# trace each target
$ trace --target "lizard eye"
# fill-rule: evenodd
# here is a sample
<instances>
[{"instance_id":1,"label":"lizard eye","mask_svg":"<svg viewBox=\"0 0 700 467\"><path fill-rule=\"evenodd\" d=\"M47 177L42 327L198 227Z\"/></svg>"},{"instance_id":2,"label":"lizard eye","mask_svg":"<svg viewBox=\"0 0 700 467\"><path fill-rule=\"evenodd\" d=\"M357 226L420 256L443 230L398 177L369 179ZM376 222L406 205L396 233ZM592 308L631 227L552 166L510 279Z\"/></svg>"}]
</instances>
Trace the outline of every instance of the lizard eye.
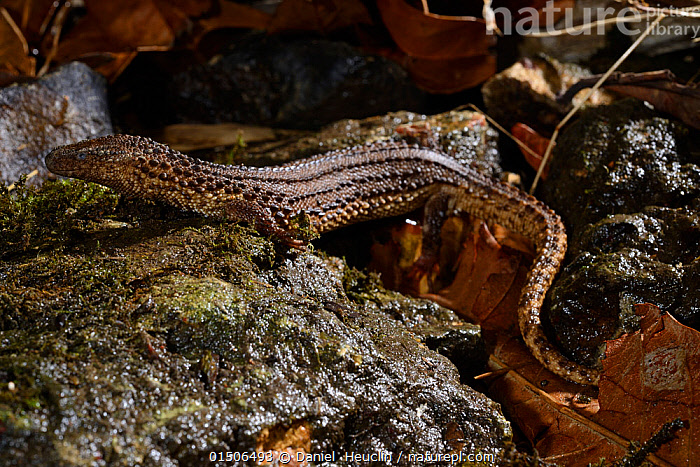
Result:
<instances>
[{"instance_id":1,"label":"lizard eye","mask_svg":"<svg viewBox=\"0 0 700 467\"><path fill-rule=\"evenodd\" d=\"M78 160L83 160L87 157L87 153L83 152L79 152L76 157L77 157Z\"/></svg>"}]
</instances>

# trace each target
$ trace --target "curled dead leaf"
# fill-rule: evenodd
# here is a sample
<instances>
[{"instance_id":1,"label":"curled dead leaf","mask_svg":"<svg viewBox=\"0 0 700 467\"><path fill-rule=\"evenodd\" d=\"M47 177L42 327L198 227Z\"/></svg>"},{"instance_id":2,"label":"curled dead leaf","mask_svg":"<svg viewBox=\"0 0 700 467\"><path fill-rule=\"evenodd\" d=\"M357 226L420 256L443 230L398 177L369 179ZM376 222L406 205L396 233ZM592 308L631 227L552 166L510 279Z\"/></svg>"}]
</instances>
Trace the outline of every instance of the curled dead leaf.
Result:
<instances>
[{"instance_id":1,"label":"curled dead leaf","mask_svg":"<svg viewBox=\"0 0 700 467\"><path fill-rule=\"evenodd\" d=\"M543 458L561 465L575 466L598 462L602 457L610 461L624 457L633 441L639 444L656 437L661 430L678 420L683 422L673 436L668 437L656 452L647 456L647 460L657 465L691 466L697 464L700 457L699 401L700 333L679 323L669 315L663 315L656 306L636 305L636 313L642 317L640 330L608 342L598 394L590 387L585 388L562 380L543 369L528 353L519 338L500 337L489 363L491 374L490 393L501 402Z\"/></svg>"},{"instance_id":2,"label":"curled dead leaf","mask_svg":"<svg viewBox=\"0 0 700 467\"><path fill-rule=\"evenodd\" d=\"M661 70L639 73L615 73L608 78L602 86L608 89L624 95L634 97L649 102L660 111L669 113L693 128L700 129L700 86L680 83L669 70ZM563 103L571 101L576 94L584 88L591 87L600 79L602 75L594 75L578 82L572 86L561 96L556 99Z\"/></svg>"},{"instance_id":3,"label":"curled dead leaf","mask_svg":"<svg viewBox=\"0 0 700 467\"><path fill-rule=\"evenodd\" d=\"M487 34L485 20L473 17L438 17L427 15L407 4L402 0L379 0L377 4L384 23L398 47L406 57L398 59L409 71L418 85L432 92L446 93L459 91L476 85L484 81L494 73L496 68L495 58L490 54L489 49L494 43L494 36Z\"/></svg>"},{"instance_id":4,"label":"curled dead leaf","mask_svg":"<svg viewBox=\"0 0 700 467\"><path fill-rule=\"evenodd\" d=\"M538 170L550 141L549 138L544 137L539 134L533 129L522 123L516 123L511 129L512 135L523 143L535 153L535 155L525 150L521 147L521 151L527 162L533 169ZM542 179L546 180L549 170L549 164L544 169L542 173Z\"/></svg>"},{"instance_id":5,"label":"curled dead leaf","mask_svg":"<svg viewBox=\"0 0 700 467\"><path fill-rule=\"evenodd\" d=\"M363 3L358 0L329 0L321 2L310 2L306 0L286 0L280 3L268 27L268 32L272 34L284 31L310 30L325 33L359 24L368 24L372 22L369 14Z\"/></svg>"}]
</instances>

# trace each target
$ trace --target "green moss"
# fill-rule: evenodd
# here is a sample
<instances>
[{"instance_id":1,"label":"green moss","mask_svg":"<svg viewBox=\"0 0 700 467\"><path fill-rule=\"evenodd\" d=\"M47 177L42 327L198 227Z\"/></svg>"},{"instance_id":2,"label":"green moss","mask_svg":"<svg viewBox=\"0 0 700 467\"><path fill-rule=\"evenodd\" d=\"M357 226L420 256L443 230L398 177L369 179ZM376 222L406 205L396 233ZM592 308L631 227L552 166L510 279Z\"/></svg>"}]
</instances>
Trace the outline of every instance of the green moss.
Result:
<instances>
[{"instance_id":1,"label":"green moss","mask_svg":"<svg viewBox=\"0 0 700 467\"><path fill-rule=\"evenodd\" d=\"M276 256L275 249L275 245L270 239L261 236L253 229L236 224L230 223L223 221L216 221L216 228L207 230L203 237L204 242L206 243L212 255L220 257L231 258L240 257L263 268L270 268L273 264ZM203 232L201 230L193 229L199 232Z\"/></svg>"},{"instance_id":2,"label":"green moss","mask_svg":"<svg viewBox=\"0 0 700 467\"><path fill-rule=\"evenodd\" d=\"M51 243L65 241L71 229L83 227L87 221L112 212L116 205L119 197L108 189L95 184L79 181L65 181L47 182L39 189L26 186L24 177L16 185L15 190L11 192L4 186L0 186L0 257L30 249L41 248Z\"/></svg>"},{"instance_id":3,"label":"green moss","mask_svg":"<svg viewBox=\"0 0 700 467\"><path fill-rule=\"evenodd\" d=\"M374 273L366 273L355 268L345 267L343 277L343 285L348 298L358 303L362 303L375 300L378 291L384 290L381 284L381 280L378 274Z\"/></svg>"},{"instance_id":4,"label":"green moss","mask_svg":"<svg viewBox=\"0 0 700 467\"><path fill-rule=\"evenodd\" d=\"M201 410L206 407L198 402L194 402L186 406L180 406L172 407L167 410L160 411L156 413L154 418L156 419L158 426L162 426L168 423L169 421L177 418L184 414L194 413Z\"/></svg>"}]
</instances>

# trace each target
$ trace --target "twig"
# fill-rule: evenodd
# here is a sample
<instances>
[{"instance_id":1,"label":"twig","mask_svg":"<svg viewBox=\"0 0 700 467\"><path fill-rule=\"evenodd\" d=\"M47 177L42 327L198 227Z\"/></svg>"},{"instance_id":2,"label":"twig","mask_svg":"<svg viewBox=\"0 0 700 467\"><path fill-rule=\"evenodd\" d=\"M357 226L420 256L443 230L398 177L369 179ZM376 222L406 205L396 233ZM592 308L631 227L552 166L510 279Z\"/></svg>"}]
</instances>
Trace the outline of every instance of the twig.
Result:
<instances>
[{"instance_id":1,"label":"twig","mask_svg":"<svg viewBox=\"0 0 700 467\"><path fill-rule=\"evenodd\" d=\"M55 17L52 28L54 34L52 38L52 44L51 48L47 54L44 64L37 74L38 77L43 76L48 70L53 59L57 52L58 44L64 23L68 12L71 8L71 4L67 2L62 4L58 12Z\"/></svg>"},{"instance_id":2,"label":"twig","mask_svg":"<svg viewBox=\"0 0 700 467\"><path fill-rule=\"evenodd\" d=\"M668 8L652 7L643 4L637 0L627 0L636 10L648 12L654 15L659 14L659 15L674 16L694 18L700 18L700 13L694 13L700 9L700 6L698 7L673 8L673 9Z\"/></svg>"}]
</instances>

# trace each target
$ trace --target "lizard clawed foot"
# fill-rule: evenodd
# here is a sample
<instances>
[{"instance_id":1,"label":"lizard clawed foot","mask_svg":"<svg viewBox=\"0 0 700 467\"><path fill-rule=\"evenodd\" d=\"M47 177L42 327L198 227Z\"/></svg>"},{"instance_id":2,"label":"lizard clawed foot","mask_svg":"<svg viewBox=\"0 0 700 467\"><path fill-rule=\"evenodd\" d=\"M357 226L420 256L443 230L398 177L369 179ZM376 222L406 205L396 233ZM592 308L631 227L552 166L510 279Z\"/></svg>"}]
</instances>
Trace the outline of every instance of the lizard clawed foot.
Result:
<instances>
[{"instance_id":1,"label":"lizard clawed foot","mask_svg":"<svg viewBox=\"0 0 700 467\"><path fill-rule=\"evenodd\" d=\"M485 221L480 221L479 230L479 235L485 242L490 248L497 249L502 248L498 241L493 235L487 225Z\"/></svg>"},{"instance_id":2,"label":"lizard clawed foot","mask_svg":"<svg viewBox=\"0 0 700 467\"><path fill-rule=\"evenodd\" d=\"M307 243L306 241L290 237L286 238L279 237L279 240L285 245L291 248L301 251L307 251Z\"/></svg>"}]
</instances>

